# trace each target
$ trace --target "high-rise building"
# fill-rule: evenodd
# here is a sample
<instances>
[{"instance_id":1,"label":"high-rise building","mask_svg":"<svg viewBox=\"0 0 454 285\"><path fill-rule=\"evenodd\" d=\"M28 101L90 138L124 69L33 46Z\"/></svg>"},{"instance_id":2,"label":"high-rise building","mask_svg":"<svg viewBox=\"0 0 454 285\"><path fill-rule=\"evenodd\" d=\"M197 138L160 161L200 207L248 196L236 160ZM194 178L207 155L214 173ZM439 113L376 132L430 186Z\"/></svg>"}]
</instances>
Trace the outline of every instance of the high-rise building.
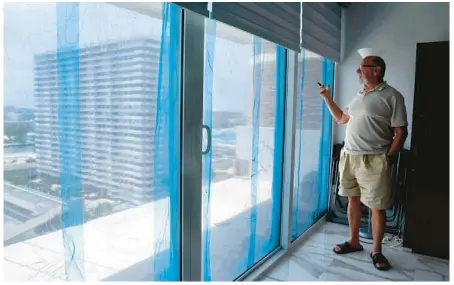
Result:
<instances>
[{"instance_id":1,"label":"high-rise building","mask_svg":"<svg viewBox=\"0 0 454 285\"><path fill-rule=\"evenodd\" d=\"M81 126L69 131L80 136L80 145L73 147L78 150L81 162L80 173L84 192L110 196L136 204L144 203L152 195L154 168L153 157L157 91L157 80L160 42L152 39L135 39L127 41L88 46L79 49L78 56L79 79L78 84L78 107L62 105L69 104L59 96L59 86L57 69L65 65L65 59L70 65L74 53L61 54L57 56L56 51L34 55L34 74L36 106L36 154L38 174L42 177L59 177L61 157L67 153L61 151L59 144L59 125L69 120L78 120ZM58 119L59 108L67 108L64 121ZM72 151L71 146L65 146L66 150Z\"/></svg>"}]
</instances>

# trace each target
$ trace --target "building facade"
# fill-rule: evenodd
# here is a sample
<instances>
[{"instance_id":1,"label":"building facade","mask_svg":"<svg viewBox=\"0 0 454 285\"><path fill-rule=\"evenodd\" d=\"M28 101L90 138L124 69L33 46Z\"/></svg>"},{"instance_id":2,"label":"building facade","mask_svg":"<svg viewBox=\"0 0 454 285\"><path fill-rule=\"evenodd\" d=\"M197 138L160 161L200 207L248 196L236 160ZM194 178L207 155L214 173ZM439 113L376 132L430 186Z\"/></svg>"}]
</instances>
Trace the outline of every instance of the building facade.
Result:
<instances>
[{"instance_id":1,"label":"building facade","mask_svg":"<svg viewBox=\"0 0 454 285\"><path fill-rule=\"evenodd\" d=\"M65 155L80 155L79 173L85 193L112 197L136 204L141 204L152 197L154 169L153 157L154 149L154 134L156 114L157 82L160 42L150 39L137 39L128 41L89 46L79 49L77 67L65 66L65 60L74 66L74 53L62 54L51 52L35 55L34 72L36 112L36 153L38 174L44 179L48 177L56 177L60 175L61 162ZM61 91L57 68L78 68L79 76L76 94L68 95ZM80 145L65 145L68 153L62 151L59 145L59 124L63 124L68 120L76 120L81 124L71 124L74 128L68 133L79 137ZM61 96L78 96L78 105L66 100ZM65 111L65 121L58 118L62 107Z\"/></svg>"}]
</instances>

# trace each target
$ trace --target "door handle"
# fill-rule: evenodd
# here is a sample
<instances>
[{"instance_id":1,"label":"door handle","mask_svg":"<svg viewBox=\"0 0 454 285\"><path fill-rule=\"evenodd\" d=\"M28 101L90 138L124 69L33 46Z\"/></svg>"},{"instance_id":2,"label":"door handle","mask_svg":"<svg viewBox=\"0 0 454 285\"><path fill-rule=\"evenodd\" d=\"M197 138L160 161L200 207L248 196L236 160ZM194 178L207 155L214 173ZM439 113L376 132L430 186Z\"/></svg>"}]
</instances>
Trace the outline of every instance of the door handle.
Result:
<instances>
[{"instance_id":1,"label":"door handle","mask_svg":"<svg viewBox=\"0 0 454 285\"><path fill-rule=\"evenodd\" d=\"M212 142L211 130L209 126L207 125L202 125L202 129L205 129L207 133L207 144L206 149L202 151L202 155L205 155L209 153L211 149L211 140Z\"/></svg>"}]
</instances>

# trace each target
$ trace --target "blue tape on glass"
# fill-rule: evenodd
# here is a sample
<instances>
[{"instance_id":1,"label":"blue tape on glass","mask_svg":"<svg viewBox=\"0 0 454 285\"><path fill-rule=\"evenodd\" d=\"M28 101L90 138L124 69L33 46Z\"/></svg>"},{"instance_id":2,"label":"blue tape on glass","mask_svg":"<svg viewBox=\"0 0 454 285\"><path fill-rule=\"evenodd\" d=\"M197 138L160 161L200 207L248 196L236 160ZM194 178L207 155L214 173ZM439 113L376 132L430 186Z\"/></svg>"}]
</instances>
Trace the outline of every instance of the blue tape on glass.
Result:
<instances>
[{"instance_id":1,"label":"blue tape on glass","mask_svg":"<svg viewBox=\"0 0 454 285\"><path fill-rule=\"evenodd\" d=\"M297 173L295 173L294 196L294 205L292 211L292 237L294 238L298 237L299 215L299 199L300 195L301 165L302 152L303 134L303 108L304 102L303 98L304 93L305 69L306 54L304 49L302 49L301 56L301 74L299 79L300 81L300 89L297 98L298 102L297 103L299 108L298 111L296 123L299 128L298 131L298 146L297 157L298 155L297 163L295 169L297 169Z\"/></svg>"},{"instance_id":2,"label":"blue tape on glass","mask_svg":"<svg viewBox=\"0 0 454 285\"><path fill-rule=\"evenodd\" d=\"M169 48L169 102L168 122L169 122L168 132L169 136L168 144L169 144L168 150L169 162L168 168L169 178L170 204L170 223L171 227L170 240L170 248L171 252L170 265L170 271L165 281L180 281L180 275L180 207L180 135L180 83L180 53L181 47L180 42L181 16L180 9L174 5L166 2L162 4L168 6L169 14Z\"/></svg>"},{"instance_id":3,"label":"blue tape on glass","mask_svg":"<svg viewBox=\"0 0 454 285\"><path fill-rule=\"evenodd\" d=\"M80 95L79 76L79 3L56 3L57 27L57 66L58 88L58 120L60 163L60 175L62 210L62 233L65 256L65 272L67 281L81 281L85 280L84 267L84 238L83 234L84 212L84 203L81 176L82 159L81 144L80 109L79 100Z\"/></svg>"},{"instance_id":4,"label":"blue tape on glass","mask_svg":"<svg viewBox=\"0 0 454 285\"><path fill-rule=\"evenodd\" d=\"M276 48L276 78L275 110L274 143L273 168L272 189L272 210L271 233L271 239L266 249L266 253L270 252L279 242L280 227L281 199L281 194L283 170L284 134L284 122L285 88L286 51L285 48L278 45Z\"/></svg>"},{"instance_id":5,"label":"blue tape on glass","mask_svg":"<svg viewBox=\"0 0 454 285\"><path fill-rule=\"evenodd\" d=\"M212 152L211 150L203 156L203 166L202 181L204 192L205 192L203 204L204 229L203 236L203 281L211 281L211 259L210 242L211 238L210 219L211 182L212 174ZM207 18L206 23L206 42L205 49L206 49L204 77L204 103L203 123L212 129L212 115L213 93L213 82L214 60L216 37L216 21Z\"/></svg>"},{"instance_id":6,"label":"blue tape on glass","mask_svg":"<svg viewBox=\"0 0 454 285\"><path fill-rule=\"evenodd\" d=\"M158 71L157 104L154 139L154 159L155 163L154 172L154 185L153 193L166 193L169 197L169 216L165 217L170 220L170 238L168 254L160 259L154 259L154 281L180 281L180 275L180 186L180 139L179 135L180 125L180 94L179 90L180 52L180 36L181 16L179 8L169 3L162 3L162 25ZM155 258L163 247L167 246L166 232L168 228L162 229L162 216L155 215L156 221L155 235L159 236L156 246Z\"/></svg>"},{"instance_id":7,"label":"blue tape on glass","mask_svg":"<svg viewBox=\"0 0 454 285\"><path fill-rule=\"evenodd\" d=\"M252 118L253 130L252 137L251 180L251 198L250 221L250 235L247 264L249 269L255 262L257 215L257 196L259 172L259 162L258 164L259 156L259 143L260 121L260 113L262 78L264 64L262 60L263 57L262 52L262 40L258 37L254 36L253 41L253 113Z\"/></svg>"},{"instance_id":8,"label":"blue tape on glass","mask_svg":"<svg viewBox=\"0 0 454 285\"><path fill-rule=\"evenodd\" d=\"M317 211L318 217L319 217L326 213L328 209L329 192L331 147L332 123L332 119L325 103L323 103L322 114L322 127L320 141L318 172L318 185L317 189L319 194L318 200ZM334 62L324 57L322 61L322 84L325 86L330 85L332 91L333 90L334 78Z\"/></svg>"},{"instance_id":9,"label":"blue tape on glass","mask_svg":"<svg viewBox=\"0 0 454 285\"><path fill-rule=\"evenodd\" d=\"M166 65L168 64L168 49L166 40L168 28L169 5L163 2L162 11L162 20L160 46L160 50L158 67L157 90L157 103L154 136L154 177L158 179L153 180L153 189L152 193L163 192L170 197L168 185L169 179L168 172L159 170L160 168L164 169L168 169L169 165L167 154L168 150L167 141L168 139L166 129L166 113L168 106L166 90L167 84L163 81L168 78L164 72L168 69ZM169 254L165 256L163 261L159 262L153 260L154 278L156 281L165 279L165 272L163 272L163 263L170 262L170 249ZM157 256L164 244L164 239L165 233L162 233L161 222L155 223L154 235L158 238L155 242L155 249L154 256ZM170 216L164 218L170 218ZM168 266L164 265L164 268Z\"/></svg>"}]
</instances>

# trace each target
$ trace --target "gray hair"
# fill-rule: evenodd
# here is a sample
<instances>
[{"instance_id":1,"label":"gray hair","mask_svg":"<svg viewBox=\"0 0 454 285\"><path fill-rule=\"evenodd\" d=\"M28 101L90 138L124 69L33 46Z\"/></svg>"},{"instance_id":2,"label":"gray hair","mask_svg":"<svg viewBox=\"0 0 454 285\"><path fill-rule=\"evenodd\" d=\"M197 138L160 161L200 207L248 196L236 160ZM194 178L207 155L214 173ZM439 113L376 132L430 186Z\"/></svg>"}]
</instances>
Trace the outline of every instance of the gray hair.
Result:
<instances>
[{"instance_id":1,"label":"gray hair","mask_svg":"<svg viewBox=\"0 0 454 285\"><path fill-rule=\"evenodd\" d=\"M381 71L380 76L379 74L380 78L381 79L383 80L385 75L386 69L386 64L382 57L376 56L374 56L373 60L372 60L374 64L375 65L379 67L380 67Z\"/></svg>"}]
</instances>

